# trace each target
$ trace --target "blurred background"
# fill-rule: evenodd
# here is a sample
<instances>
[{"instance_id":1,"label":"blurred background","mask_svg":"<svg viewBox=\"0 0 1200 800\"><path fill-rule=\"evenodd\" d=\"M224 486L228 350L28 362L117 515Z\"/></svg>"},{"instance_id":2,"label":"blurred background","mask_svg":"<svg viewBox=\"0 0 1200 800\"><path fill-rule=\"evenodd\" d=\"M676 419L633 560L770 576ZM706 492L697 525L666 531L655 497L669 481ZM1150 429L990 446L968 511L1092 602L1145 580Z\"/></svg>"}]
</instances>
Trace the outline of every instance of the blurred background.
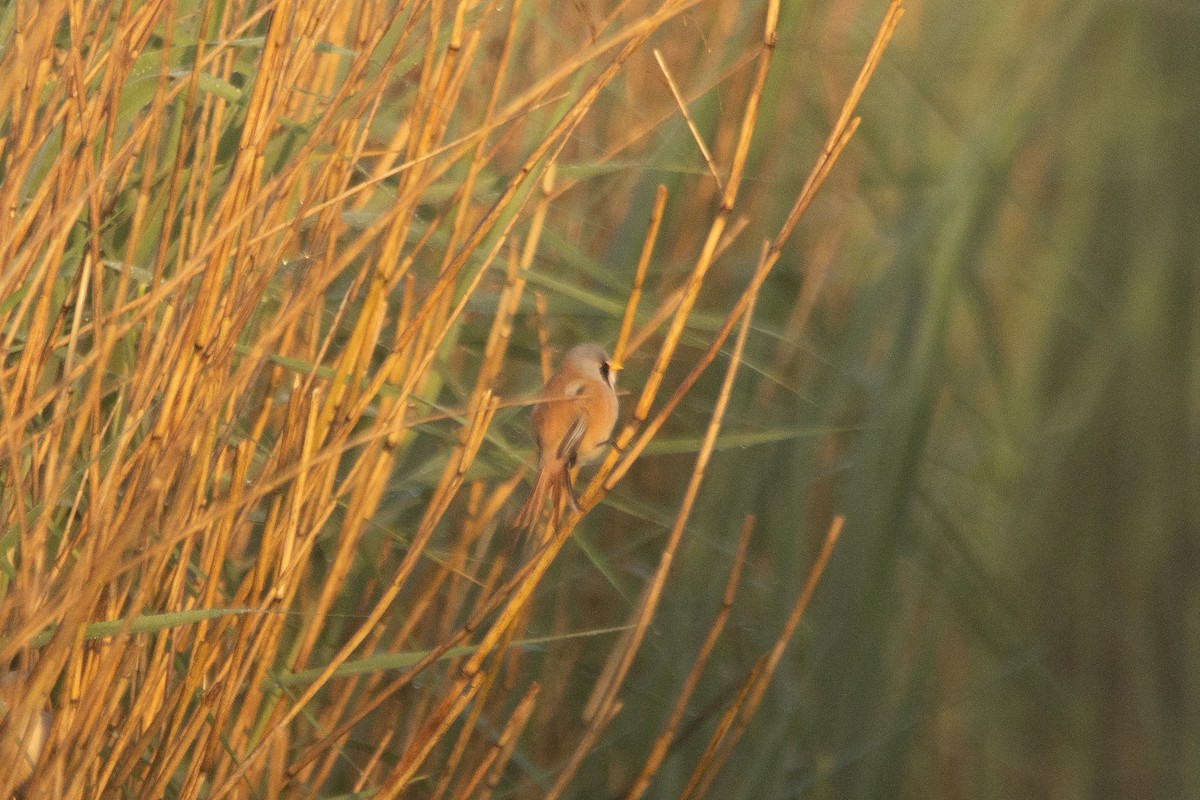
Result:
<instances>
[{"instance_id":1,"label":"blurred background","mask_svg":"<svg viewBox=\"0 0 1200 800\"><path fill-rule=\"evenodd\" d=\"M750 343L756 374L740 381L727 430L777 439L725 449L717 458L656 641L662 660L645 664L643 690L652 698L672 681L671 662L692 644L675 634L694 625L695 607L715 608L714 584L742 514L754 512L753 579L738 611L744 642L777 628L801 582L831 512L845 514L848 523L804 629L715 797L1200 797L1200 344L1198 238L1200 234L1200 6L1182 2L946 2L914 0L864 99L862 128L804 222L762 298ZM750 172L765 217L778 220L882 11L883 2L786 3L761 146ZM805 273L826 271L804 338L794 339ZM639 491L671 495L655 482L673 456L647 459ZM726 655L729 671L749 668L733 640Z\"/></svg>"},{"instance_id":2,"label":"blurred background","mask_svg":"<svg viewBox=\"0 0 1200 800\"><path fill-rule=\"evenodd\" d=\"M1200 795L1200 335L1197 256L1200 233L1200 9L1190 3L957 3L916 0L909 9L861 107L863 126L804 222L762 298L749 344L755 369L740 381L725 433L764 437L719 452L638 684L642 698L669 697L676 663L685 662L719 601L717 592L742 514L757 513L750 581L736 611L739 626L724 655L730 683L788 612L831 513L846 514L847 526L803 631L714 797L1194 797ZM851 77L885 4L835 2L784 5L777 59L749 178L758 220L780 220ZM616 496L670 498L673 453L647 457L635 484ZM655 538L627 537L617 522L604 547L652 557ZM804 275L823 271L821 294L801 340ZM681 123L663 134L661 146L686 162L691 142ZM678 180L649 166L644 183ZM711 113L720 108L720 91L705 98Z\"/></svg>"}]
</instances>

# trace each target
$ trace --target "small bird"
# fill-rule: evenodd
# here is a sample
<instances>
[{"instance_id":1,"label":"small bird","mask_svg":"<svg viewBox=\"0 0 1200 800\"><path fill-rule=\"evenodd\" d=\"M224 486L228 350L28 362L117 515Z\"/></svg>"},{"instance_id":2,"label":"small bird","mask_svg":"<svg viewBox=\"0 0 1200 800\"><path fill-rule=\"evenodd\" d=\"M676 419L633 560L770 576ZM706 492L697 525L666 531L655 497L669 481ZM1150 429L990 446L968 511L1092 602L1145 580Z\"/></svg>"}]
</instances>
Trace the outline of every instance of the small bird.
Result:
<instances>
[{"instance_id":1,"label":"small bird","mask_svg":"<svg viewBox=\"0 0 1200 800\"><path fill-rule=\"evenodd\" d=\"M558 370L542 388L532 414L532 426L538 453L538 469L532 492L513 523L516 528L531 529L539 519L547 499L553 500L556 508L560 498L565 497L573 509L578 510L578 502L572 486L570 471L577 463L586 463L598 457L609 442L618 415L618 400L615 391L615 373L603 348L595 344L579 344L566 353Z\"/></svg>"}]
</instances>

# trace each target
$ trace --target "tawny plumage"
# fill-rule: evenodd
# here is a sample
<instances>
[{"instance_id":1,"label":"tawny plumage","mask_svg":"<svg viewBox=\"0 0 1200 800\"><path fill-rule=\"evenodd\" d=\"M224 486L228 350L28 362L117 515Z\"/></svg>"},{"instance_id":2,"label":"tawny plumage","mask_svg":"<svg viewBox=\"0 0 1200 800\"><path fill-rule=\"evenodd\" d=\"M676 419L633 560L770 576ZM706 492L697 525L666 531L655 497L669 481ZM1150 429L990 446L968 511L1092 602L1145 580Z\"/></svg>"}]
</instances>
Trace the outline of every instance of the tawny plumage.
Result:
<instances>
[{"instance_id":1,"label":"tawny plumage","mask_svg":"<svg viewBox=\"0 0 1200 800\"><path fill-rule=\"evenodd\" d=\"M532 415L532 426L538 453L538 469L533 488L513 525L518 528L532 528L538 521L548 499L556 506L564 498L574 510L579 508L571 482L571 469L577 464L586 463L598 457L609 442L618 415L618 402L615 390L615 376L603 347L593 344L580 344L566 353L559 368L542 389Z\"/></svg>"}]
</instances>

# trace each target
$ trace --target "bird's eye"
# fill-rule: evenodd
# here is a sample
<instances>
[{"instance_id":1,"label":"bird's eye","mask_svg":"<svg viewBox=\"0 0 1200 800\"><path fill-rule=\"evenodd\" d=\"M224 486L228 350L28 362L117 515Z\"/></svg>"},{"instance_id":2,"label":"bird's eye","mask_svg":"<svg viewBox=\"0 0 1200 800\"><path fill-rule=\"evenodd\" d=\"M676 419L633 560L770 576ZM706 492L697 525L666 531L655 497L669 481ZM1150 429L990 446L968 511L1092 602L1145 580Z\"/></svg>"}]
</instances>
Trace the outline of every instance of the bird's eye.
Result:
<instances>
[{"instance_id":1,"label":"bird's eye","mask_svg":"<svg viewBox=\"0 0 1200 800\"><path fill-rule=\"evenodd\" d=\"M611 384L611 377L610 366L607 361L600 361L599 370L602 377L606 382Z\"/></svg>"}]
</instances>

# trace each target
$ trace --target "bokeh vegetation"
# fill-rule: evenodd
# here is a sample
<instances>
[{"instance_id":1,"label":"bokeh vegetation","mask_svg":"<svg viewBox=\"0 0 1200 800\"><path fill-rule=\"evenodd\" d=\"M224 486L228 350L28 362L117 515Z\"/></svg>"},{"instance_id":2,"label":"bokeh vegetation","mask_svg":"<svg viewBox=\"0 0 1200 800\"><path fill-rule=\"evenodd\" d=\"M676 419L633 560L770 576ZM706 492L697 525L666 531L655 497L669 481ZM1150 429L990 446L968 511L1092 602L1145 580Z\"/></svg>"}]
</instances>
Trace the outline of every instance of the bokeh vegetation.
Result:
<instances>
[{"instance_id":1,"label":"bokeh vegetation","mask_svg":"<svg viewBox=\"0 0 1200 800\"><path fill-rule=\"evenodd\" d=\"M910 2L893 40L887 2L666 2L184 0L139 2L7 2L0 12L0 338L0 765L0 796L49 797L1186 797L1200 794L1200 576L1196 564L1200 437L1196 282L1200 18L1185 4ZM579 479L586 509L524 539L507 526L528 485L528 399L565 347L590 339L614 348L625 392L616 450ZM865 95L863 65L882 55Z\"/></svg>"}]
</instances>

